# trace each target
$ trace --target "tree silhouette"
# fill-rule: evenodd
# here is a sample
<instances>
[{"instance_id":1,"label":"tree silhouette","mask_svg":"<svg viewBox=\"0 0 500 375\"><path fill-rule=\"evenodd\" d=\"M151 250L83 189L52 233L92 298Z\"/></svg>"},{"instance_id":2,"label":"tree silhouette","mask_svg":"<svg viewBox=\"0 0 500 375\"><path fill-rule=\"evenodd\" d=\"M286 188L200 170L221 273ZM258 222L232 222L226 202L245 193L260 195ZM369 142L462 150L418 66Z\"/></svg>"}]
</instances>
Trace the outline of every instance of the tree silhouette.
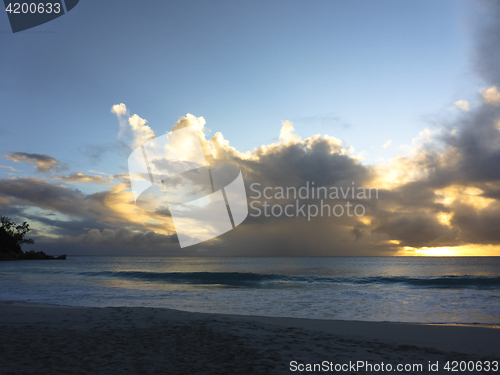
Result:
<instances>
[{"instance_id":1,"label":"tree silhouette","mask_svg":"<svg viewBox=\"0 0 500 375\"><path fill-rule=\"evenodd\" d=\"M24 222L19 225L7 217L2 216L0 219L0 253L8 254L9 253L19 254L23 254L21 247L22 244L33 244L34 240L25 238L26 234L31 231L28 223Z\"/></svg>"}]
</instances>

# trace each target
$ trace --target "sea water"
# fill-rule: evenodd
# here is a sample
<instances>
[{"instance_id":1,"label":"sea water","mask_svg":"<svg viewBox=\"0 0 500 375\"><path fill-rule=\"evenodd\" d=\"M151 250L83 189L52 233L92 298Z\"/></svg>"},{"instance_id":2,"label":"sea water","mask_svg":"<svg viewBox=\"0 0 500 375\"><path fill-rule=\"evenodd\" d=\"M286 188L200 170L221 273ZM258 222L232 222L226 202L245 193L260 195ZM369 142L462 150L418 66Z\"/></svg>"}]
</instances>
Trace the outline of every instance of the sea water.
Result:
<instances>
[{"instance_id":1,"label":"sea water","mask_svg":"<svg viewBox=\"0 0 500 375\"><path fill-rule=\"evenodd\" d=\"M274 257L225 257L107 257L73 256L64 261L48 260L0 262L0 300L33 302L73 306L141 306L174 308L189 311L233 314L346 320L500 325L500 257Z\"/></svg>"}]
</instances>

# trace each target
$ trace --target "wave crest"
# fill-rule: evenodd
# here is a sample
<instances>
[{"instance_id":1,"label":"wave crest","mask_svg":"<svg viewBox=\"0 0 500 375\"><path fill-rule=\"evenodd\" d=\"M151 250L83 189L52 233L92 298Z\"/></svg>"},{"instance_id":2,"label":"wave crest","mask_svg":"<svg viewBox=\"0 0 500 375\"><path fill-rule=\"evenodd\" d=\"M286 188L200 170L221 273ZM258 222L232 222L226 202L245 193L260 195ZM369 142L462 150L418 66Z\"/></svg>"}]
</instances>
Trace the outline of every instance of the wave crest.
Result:
<instances>
[{"instance_id":1,"label":"wave crest","mask_svg":"<svg viewBox=\"0 0 500 375\"><path fill-rule=\"evenodd\" d=\"M80 274L87 276L94 277L115 278L148 282L159 282L173 284L205 285L229 287L271 288L308 286L312 284L381 285L398 285L413 288L480 289L500 289L500 277L476 276L465 275L461 276L418 277L398 276L339 277L329 276L268 274L233 272L154 272L132 271L104 271L102 272L85 272Z\"/></svg>"}]
</instances>

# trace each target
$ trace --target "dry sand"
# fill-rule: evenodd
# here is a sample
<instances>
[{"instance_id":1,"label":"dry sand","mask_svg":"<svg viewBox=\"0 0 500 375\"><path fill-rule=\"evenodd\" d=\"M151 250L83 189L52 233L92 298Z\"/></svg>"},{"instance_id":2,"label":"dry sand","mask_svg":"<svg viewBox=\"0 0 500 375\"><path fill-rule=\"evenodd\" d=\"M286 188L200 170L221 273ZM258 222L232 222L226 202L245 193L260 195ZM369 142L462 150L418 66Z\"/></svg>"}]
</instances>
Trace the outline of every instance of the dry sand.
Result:
<instances>
[{"instance_id":1,"label":"dry sand","mask_svg":"<svg viewBox=\"0 0 500 375\"><path fill-rule=\"evenodd\" d=\"M361 361L376 364L392 365L394 374L454 373L442 369L447 361L500 361L500 329L463 326L443 326L429 325L259 317L193 313L169 309L124 307L112 308L67 307L13 302L0 302L0 374L222 374L261 374L336 373L317 371L290 371L292 361L305 364L319 364L324 361L344 365ZM396 364L423 364L423 371L397 371ZM339 373L358 374L372 373L363 368ZM429 360L433 364L438 363L440 371L431 373L428 369ZM492 371L456 373L500 373Z\"/></svg>"}]
</instances>

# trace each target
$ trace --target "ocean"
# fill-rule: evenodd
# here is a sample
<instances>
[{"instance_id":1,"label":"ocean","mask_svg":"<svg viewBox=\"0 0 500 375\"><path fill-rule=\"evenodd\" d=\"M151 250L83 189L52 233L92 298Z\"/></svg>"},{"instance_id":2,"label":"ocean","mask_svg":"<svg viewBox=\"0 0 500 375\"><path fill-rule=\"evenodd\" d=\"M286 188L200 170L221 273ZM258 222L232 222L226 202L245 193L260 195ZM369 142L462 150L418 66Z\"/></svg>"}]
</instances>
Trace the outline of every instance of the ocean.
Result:
<instances>
[{"instance_id":1,"label":"ocean","mask_svg":"<svg viewBox=\"0 0 500 375\"><path fill-rule=\"evenodd\" d=\"M30 261L0 262L0 300L44 303L57 305L102 307L111 306L135 306L164 307L197 312L327 319L429 323L500 325L500 257L254 257L107 257L71 256L65 261Z\"/></svg>"}]
</instances>

